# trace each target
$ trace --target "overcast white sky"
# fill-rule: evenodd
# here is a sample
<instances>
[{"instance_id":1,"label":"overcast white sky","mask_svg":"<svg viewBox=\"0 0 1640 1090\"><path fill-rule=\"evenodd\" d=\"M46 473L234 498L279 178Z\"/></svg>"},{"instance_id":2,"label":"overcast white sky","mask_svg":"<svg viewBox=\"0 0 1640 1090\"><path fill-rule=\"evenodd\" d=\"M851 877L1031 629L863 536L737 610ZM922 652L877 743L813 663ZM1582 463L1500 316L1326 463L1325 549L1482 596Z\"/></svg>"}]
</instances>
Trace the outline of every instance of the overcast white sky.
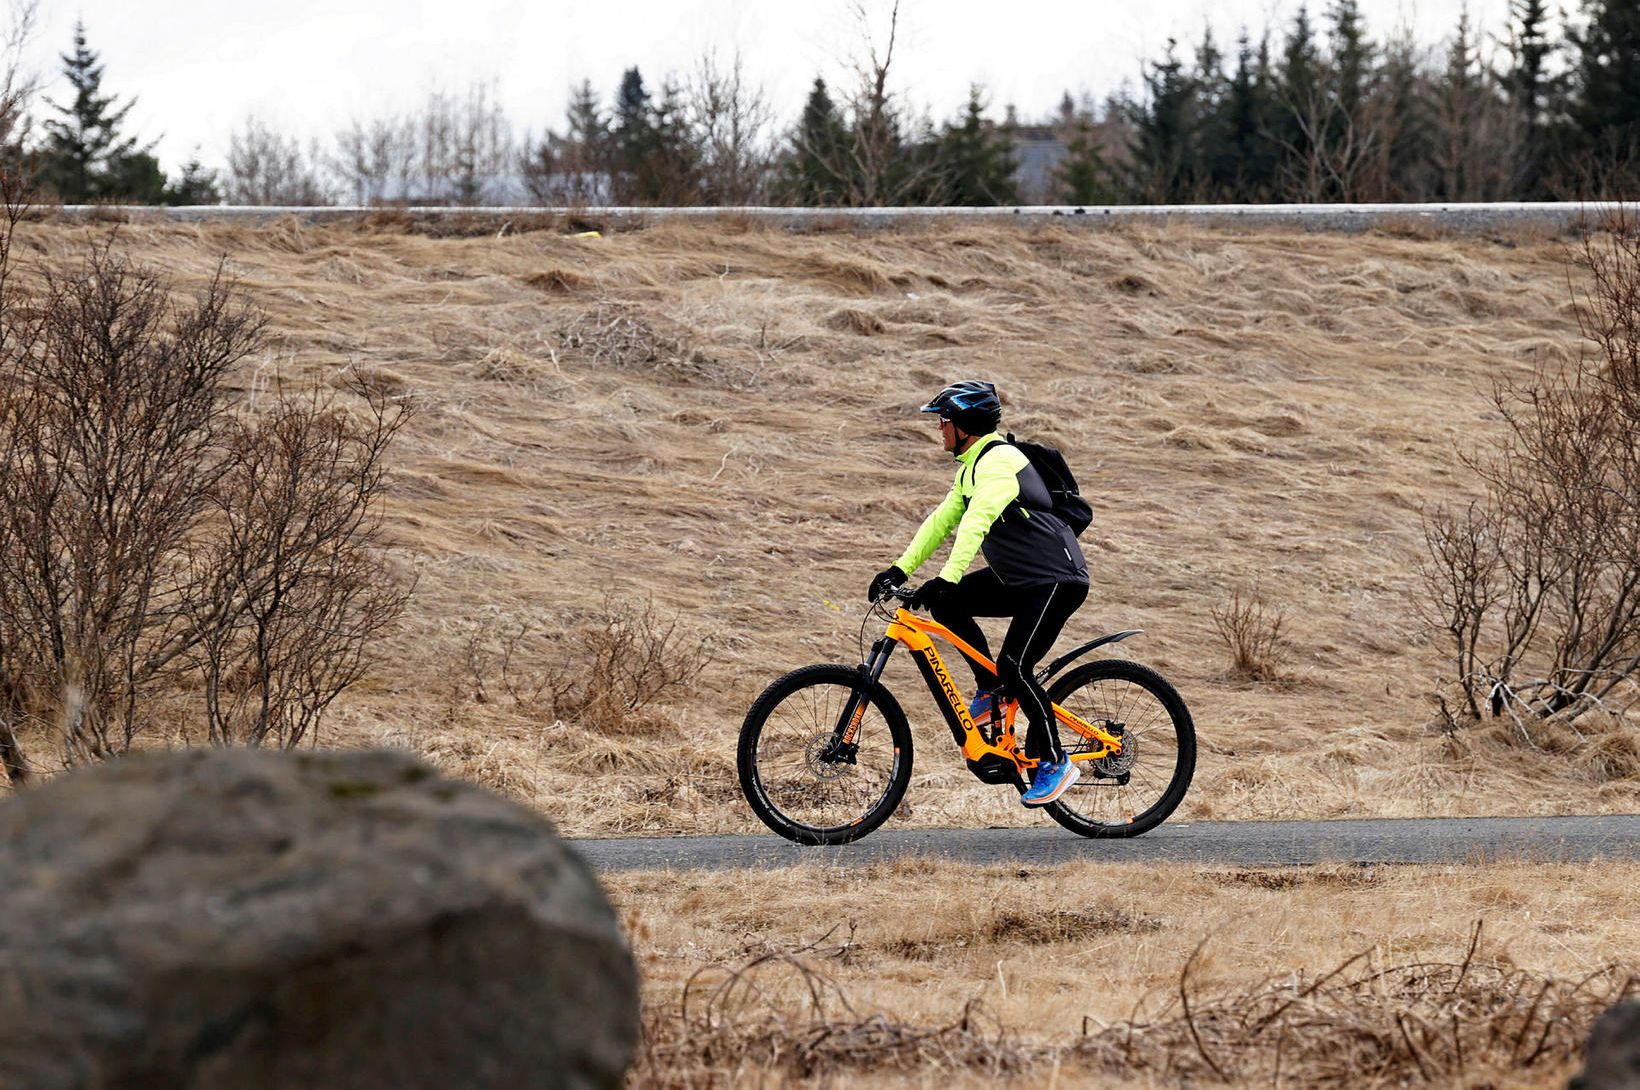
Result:
<instances>
[{"instance_id":1,"label":"overcast white sky","mask_svg":"<svg viewBox=\"0 0 1640 1090\"><path fill-rule=\"evenodd\" d=\"M105 65L104 91L137 99L127 130L151 141L168 171L197 151L209 166L225 160L230 133L252 113L285 132L326 139L349 121L412 108L435 86L459 91L476 82L493 83L517 131L561 127L570 84L587 77L608 103L624 69L637 64L652 90L668 72L688 73L708 48L725 61L738 50L784 124L794 120L815 74L837 81L863 38L852 0L463 0L291 0L230 3L225 0L42 0L41 25L30 56L51 97L67 100L57 55L68 50L76 17ZM894 68L899 89L940 120L957 112L975 80L988 86L996 115L1012 102L1026 118L1048 114L1065 90L1101 97L1138 77L1140 60L1156 58L1171 35L1193 45L1209 23L1228 52L1240 26L1287 28L1298 0L901 0L901 33ZM1360 0L1371 35L1380 40L1395 26L1410 25L1419 41L1434 44L1450 33L1466 0ZM1506 18L1507 0L1467 0L1472 20L1498 34ZM863 0L879 41L886 33L889 0ZM1329 0L1310 0L1312 15L1325 11Z\"/></svg>"}]
</instances>

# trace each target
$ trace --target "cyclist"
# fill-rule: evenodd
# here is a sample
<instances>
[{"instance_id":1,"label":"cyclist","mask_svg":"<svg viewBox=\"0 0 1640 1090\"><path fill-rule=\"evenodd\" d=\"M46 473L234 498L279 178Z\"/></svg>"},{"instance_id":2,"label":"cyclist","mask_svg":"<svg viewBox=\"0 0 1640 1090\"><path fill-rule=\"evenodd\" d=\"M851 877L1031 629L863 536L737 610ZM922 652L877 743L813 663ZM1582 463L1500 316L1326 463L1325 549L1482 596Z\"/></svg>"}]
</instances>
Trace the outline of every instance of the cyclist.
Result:
<instances>
[{"instance_id":1,"label":"cyclist","mask_svg":"<svg viewBox=\"0 0 1640 1090\"><path fill-rule=\"evenodd\" d=\"M927 517L900 559L872 579L868 595L875 600L903 583L955 532L955 541L943 568L917 591L911 606L928 608L933 618L990 658L987 640L975 617L1012 617L997 660L1000 678L972 662L977 690L969 709L976 723L991 717L1006 695L1017 699L1029 720L1025 753L1039 762L1021 802L1030 807L1054 802L1080 775L1063 750L1047 694L1033 676L1036 667L1087 595L1090 578L1073 530L1052 513L1049 491L1024 454L998 434L1002 405L991 382L961 381L942 389L921 411L937 415L944 447L959 463L952 489ZM965 574L977 553L983 549L989 567Z\"/></svg>"}]
</instances>

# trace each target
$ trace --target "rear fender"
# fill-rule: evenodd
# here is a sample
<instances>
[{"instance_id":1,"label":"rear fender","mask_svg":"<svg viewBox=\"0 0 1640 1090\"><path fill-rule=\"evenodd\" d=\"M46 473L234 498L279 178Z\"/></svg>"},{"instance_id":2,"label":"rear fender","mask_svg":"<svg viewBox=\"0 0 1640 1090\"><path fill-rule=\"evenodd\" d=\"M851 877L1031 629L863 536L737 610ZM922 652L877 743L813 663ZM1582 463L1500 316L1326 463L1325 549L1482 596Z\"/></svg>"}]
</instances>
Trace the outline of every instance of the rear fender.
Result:
<instances>
[{"instance_id":1,"label":"rear fender","mask_svg":"<svg viewBox=\"0 0 1640 1090\"><path fill-rule=\"evenodd\" d=\"M1090 652L1102 646L1123 640L1133 636L1142 634L1144 630L1125 630L1106 635L1078 646L1054 660L1037 674L1037 680L1044 684L1068 665Z\"/></svg>"}]
</instances>

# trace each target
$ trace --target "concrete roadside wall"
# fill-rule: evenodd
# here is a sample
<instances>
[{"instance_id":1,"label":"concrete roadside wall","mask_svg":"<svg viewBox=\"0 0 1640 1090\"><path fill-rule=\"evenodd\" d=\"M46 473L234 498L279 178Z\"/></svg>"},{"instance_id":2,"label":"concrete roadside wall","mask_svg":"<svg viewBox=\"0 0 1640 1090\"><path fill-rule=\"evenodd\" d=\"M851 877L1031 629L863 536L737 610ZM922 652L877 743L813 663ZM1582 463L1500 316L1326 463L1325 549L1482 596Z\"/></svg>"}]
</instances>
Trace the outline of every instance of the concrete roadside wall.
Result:
<instances>
[{"instance_id":1,"label":"concrete roadside wall","mask_svg":"<svg viewBox=\"0 0 1640 1090\"><path fill-rule=\"evenodd\" d=\"M68 206L50 210L70 219L104 219L140 222L267 221L290 217L314 223L374 216L407 216L417 219L445 218L494 219L499 230L510 222L539 217L556 217L615 226L632 226L665 219L749 219L798 230L824 228L878 228L946 220L1099 226L1127 222L1184 221L1221 226L1278 226L1323 232L1347 232L1383 228L1416 229L1420 226L1459 233L1477 233L1526 227L1561 232L1596 226L1617 216L1640 220L1640 202L1499 202L1495 203L1385 204L1035 206L1028 207L811 209L770 207L639 208L635 207L424 207L384 208L353 206L295 207L211 206L167 207L139 206Z\"/></svg>"}]
</instances>

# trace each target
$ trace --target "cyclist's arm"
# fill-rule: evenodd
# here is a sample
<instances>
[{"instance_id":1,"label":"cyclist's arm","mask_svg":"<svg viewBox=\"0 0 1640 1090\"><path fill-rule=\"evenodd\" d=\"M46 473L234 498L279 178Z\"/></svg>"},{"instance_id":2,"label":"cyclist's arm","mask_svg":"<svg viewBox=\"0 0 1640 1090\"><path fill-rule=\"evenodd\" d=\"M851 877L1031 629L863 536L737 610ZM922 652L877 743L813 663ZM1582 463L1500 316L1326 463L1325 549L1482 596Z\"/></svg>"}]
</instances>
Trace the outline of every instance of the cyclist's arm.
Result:
<instances>
[{"instance_id":1,"label":"cyclist's arm","mask_svg":"<svg viewBox=\"0 0 1640 1090\"><path fill-rule=\"evenodd\" d=\"M974 491L956 529L956 538L946 562L938 575L951 582L958 582L971 564L994 523L1019 495L1019 472L1028 462L1023 453L1010 446L1004 446L990 452L976 467Z\"/></svg>"},{"instance_id":2,"label":"cyclist's arm","mask_svg":"<svg viewBox=\"0 0 1640 1090\"><path fill-rule=\"evenodd\" d=\"M954 483L952 489L941 503L927 516L902 556L894 564L908 576L915 572L939 547L958 525L963 516L963 505L958 486Z\"/></svg>"}]
</instances>

